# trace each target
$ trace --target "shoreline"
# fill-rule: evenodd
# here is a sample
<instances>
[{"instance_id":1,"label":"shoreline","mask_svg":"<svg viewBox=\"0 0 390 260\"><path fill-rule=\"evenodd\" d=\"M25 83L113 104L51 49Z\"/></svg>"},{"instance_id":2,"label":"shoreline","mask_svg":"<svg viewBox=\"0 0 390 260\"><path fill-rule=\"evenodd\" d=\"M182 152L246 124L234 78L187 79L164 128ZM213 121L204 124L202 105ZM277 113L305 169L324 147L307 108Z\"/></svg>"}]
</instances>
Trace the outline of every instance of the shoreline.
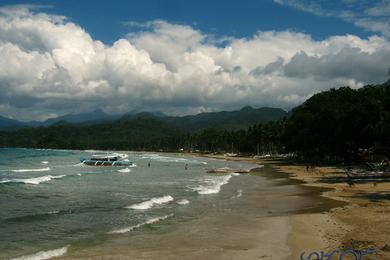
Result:
<instances>
[{"instance_id":1,"label":"shoreline","mask_svg":"<svg viewBox=\"0 0 390 260\"><path fill-rule=\"evenodd\" d=\"M320 166L307 169L305 165L300 165L286 160L258 159L247 157L236 157L205 155L200 154L200 156L211 158L254 163L271 166L284 175L287 179L300 181L303 186L323 189L319 195L323 197L346 204L318 213L307 212L289 215L290 231L287 244L290 250L290 259L299 259L301 253L305 252L306 256L312 252L324 251L329 253L337 249L344 251L349 249L356 250L367 250L371 248L375 249L377 259L390 259L390 182L366 182L349 184L345 181L343 169L331 166Z\"/></svg>"},{"instance_id":2,"label":"shoreline","mask_svg":"<svg viewBox=\"0 0 390 260\"><path fill-rule=\"evenodd\" d=\"M291 234L302 234L292 229L295 227L292 216L314 214L330 209L333 202L326 198L320 198L318 188L302 187L300 182L286 178L286 174L278 172L274 167L269 167L267 162L264 167L255 167L263 162L249 158L217 158L213 159L224 159L244 163L249 163L254 166L250 173L244 173L243 179L229 188L222 189L222 197L224 192L230 193L229 189L240 189L241 184L247 185L250 180L250 186L244 186L244 200L238 204L241 208L230 209L210 204L208 210L203 211L194 218L188 221L171 222L169 218L161 227L161 232L153 232L153 229L144 233L136 231L130 236L125 235L113 237L97 245L80 250L75 250L71 247L68 253L60 259L116 258L131 259L255 259L298 259L298 257L292 257ZM300 240L305 239L309 242L314 241L309 237L301 237ZM311 208L312 202L318 202L318 204ZM195 153L191 155L201 157ZM150 241L146 245L145 241Z\"/></svg>"},{"instance_id":3,"label":"shoreline","mask_svg":"<svg viewBox=\"0 0 390 260\"><path fill-rule=\"evenodd\" d=\"M106 239L101 239L98 244L82 248L70 247L69 252L59 259L88 259L92 258L111 259L229 259L288 259L290 252L287 244L290 227L288 213L285 212L300 210L302 203L294 198L292 204L282 199L292 195L299 197L309 204L299 193L295 184L288 186L284 184L274 186L279 190L270 193L274 184L280 180L268 180L260 174L252 173L257 176L251 176L244 174L240 177L233 177L229 185L216 194L207 199L207 195L196 195L189 205L196 205L196 200L201 199L202 207L196 209L195 213L183 218L180 212L172 218L151 227L145 226L144 228L125 235L110 236ZM274 198L273 193L282 195ZM241 194L236 196L242 187ZM236 165L236 163L229 163L229 165ZM275 171L269 167L268 171Z\"/></svg>"},{"instance_id":4,"label":"shoreline","mask_svg":"<svg viewBox=\"0 0 390 260\"><path fill-rule=\"evenodd\" d=\"M342 169L329 166L320 166L307 169L305 165L282 159L261 159L249 157L233 157L207 154L187 153L173 153L178 156L193 156L219 160L249 163L255 166L247 174L253 174L269 179L275 179L275 189L279 185L295 185L304 187L305 194L299 196L317 204L313 204L315 210L303 207L299 210L282 215L272 215L261 217L244 215L240 212L235 212L235 217L230 219L223 214L213 218L209 217L195 221L195 230L185 227L173 233L175 237L180 237L184 240L166 240L166 248L157 253L156 249L151 247L144 251L145 247L140 243L137 251L126 249L111 250L115 244L108 244L104 247L97 247L94 255L84 254L79 255L71 249L62 259L97 257L119 257L126 258L130 252L142 257L156 256L160 253L166 254L165 259L183 259L187 254L202 257L207 256L211 259L231 259L232 253L235 259L252 259L256 258L275 259L299 259L301 253L305 252L306 257L312 252L322 252L329 253L336 249L343 250L349 249L358 250L377 249L376 259L390 259L390 244L388 240L390 236L390 182L375 183L371 182L349 185L345 180L345 176ZM199 245L205 242L204 246L215 245L205 251L199 247L199 252L190 247L191 240L185 240L187 232L193 233L195 237L203 236L204 241L199 241ZM224 240L220 240L211 233L207 237L205 231L200 228L206 223L209 230L215 228L224 235ZM170 245L182 241L184 247L169 250ZM257 198L253 202L261 201L268 199L257 192ZM231 232L237 236L229 238ZM269 170L263 172L264 167Z\"/></svg>"}]
</instances>

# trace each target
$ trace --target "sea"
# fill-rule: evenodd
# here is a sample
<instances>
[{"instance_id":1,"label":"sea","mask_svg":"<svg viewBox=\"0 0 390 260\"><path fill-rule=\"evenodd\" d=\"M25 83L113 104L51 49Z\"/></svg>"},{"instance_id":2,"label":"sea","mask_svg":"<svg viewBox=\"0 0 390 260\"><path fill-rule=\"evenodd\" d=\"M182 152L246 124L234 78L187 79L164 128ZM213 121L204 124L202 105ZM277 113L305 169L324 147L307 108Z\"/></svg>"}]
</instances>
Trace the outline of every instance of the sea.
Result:
<instances>
[{"instance_id":1,"label":"sea","mask_svg":"<svg viewBox=\"0 0 390 260\"><path fill-rule=\"evenodd\" d=\"M80 158L85 158L97 153L109 153L105 151L58 150L46 149L17 149L5 148L0 150L0 259L49 259L54 257L71 255L103 247L98 245L114 243L120 238L121 243L131 244L132 239L149 236L146 243L152 247L153 243L158 244L159 235L172 233L178 225L191 226L192 221L214 214L229 214L233 212L248 216L265 217L271 214L287 214L304 209L320 207L322 202L301 199L309 192L296 184L284 183L285 178L270 178L266 176L266 170L255 164L199 157L181 154L138 152L123 152L134 165L130 167L102 167L86 166L80 163ZM209 169L225 167L248 170L258 168L256 174L246 174L232 173L224 174L208 173Z\"/></svg>"}]
</instances>

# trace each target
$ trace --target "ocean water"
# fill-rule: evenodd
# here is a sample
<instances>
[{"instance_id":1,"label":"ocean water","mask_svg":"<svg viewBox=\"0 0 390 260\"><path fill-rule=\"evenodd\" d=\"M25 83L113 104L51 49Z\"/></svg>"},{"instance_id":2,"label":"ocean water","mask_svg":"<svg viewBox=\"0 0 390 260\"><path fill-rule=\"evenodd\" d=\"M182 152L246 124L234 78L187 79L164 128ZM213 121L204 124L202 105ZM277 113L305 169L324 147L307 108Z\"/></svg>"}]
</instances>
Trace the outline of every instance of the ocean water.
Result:
<instances>
[{"instance_id":1,"label":"ocean water","mask_svg":"<svg viewBox=\"0 0 390 260\"><path fill-rule=\"evenodd\" d=\"M174 222L193 217L202 212L209 203L217 203L220 199L218 195L233 178L239 178L238 174L219 175L207 173L208 169L219 167L251 168L255 165L234 163L225 161L170 154L126 152L130 161L135 163L137 167L94 167L81 165L78 158L90 156L94 151L45 150L33 149L0 149L0 259L9 259L23 256L32 259L43 259L65 254L71 247L76 248L81 245L95 244L102 240L106 240L113 236L130 233L136 230L145 232L155 223L163 224L164 221ZM242 191L234 190L229 198L242 195Z\"/></svg>"},{"instance_id":2,"label":"ocean water","mask_svg":"<svg viewBox=\"0 0 390 260\"><path fill-rule=\"evenodd\" d=\"M48 259L59 256L71 258L89 258L103 255L109 257L119 253L136 258L152 258L173 252L165 250L171 248L180 252L180 245L194 253L208 246L215 250L214 240L218 242L222 248L231 247L222 244L225 238L233 239L228 231L235 226L238 230L247 229L247 233L254 232L250 226L252 221L267 217L284 215L303 210L323 209L327 202L317 198L317 192L287 180L268 167L264 167L252 174L224 174L206 173L211 169L223 167L250 169L258 166L253 164L173 154L144 153L140 152L124 152L137 167L102 167L84 166L79 163L79 157L87 157L97 151L42 150L36 149L0 149L0 259ZM236 244L244 240L237 236ZM166 255L167 260L174 255Z\"/></svg>"}]
</instances>

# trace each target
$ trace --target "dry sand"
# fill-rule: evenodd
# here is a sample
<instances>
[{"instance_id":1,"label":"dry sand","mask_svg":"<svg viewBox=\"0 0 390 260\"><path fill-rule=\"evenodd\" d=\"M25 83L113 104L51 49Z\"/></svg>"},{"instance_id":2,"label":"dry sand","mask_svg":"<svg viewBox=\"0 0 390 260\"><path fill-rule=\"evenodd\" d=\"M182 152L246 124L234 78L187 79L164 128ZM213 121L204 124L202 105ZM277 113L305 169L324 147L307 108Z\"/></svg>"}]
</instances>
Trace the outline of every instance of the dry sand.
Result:
<instances>
[{"instance_id":1,"label":"dry sand","mask_svg":"<svg viewBox=\"0 0 390 260\"><path fill-rule=\"evenodd\" d=\"M277 167L283 172L290 173L290 178L301 180L305 182L305 185L331 189L323 193L323 196L337 200L341 200L347 202L346 206L333 209L329 212L325 212L320 214L306 214L291 216L292 232L289 240L292 250L292 259L296 258L303 247L306 252L318 251L323 250L329 252L335 249L346 249L348 248L366 250L371 247L376 249L378 252L375 259L390 259L390 182L385 182L375 183L373 182L348 184L342 169L331 167L317 167L306 170L306 166L298 165L279 164Z\"/></svg>"}]
</instances>

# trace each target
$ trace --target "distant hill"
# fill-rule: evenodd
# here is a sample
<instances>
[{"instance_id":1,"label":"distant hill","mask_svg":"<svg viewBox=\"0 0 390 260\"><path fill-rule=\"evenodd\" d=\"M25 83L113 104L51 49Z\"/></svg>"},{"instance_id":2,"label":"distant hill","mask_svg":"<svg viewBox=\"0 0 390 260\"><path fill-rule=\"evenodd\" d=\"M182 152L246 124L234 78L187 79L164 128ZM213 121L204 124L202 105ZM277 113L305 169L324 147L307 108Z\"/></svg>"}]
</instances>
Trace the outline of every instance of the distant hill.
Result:
<instances>
[{"instance_id":1,"label":"distant hill","mask_svg":"<svg viewBox=\"0 0 390 260\"><path fill-rule=\"evenodd\" d=\"M232 130L243 129L257 123L265 123L271 121L280 119L286 116L287 112L282 109L265 107L256 109L249 106L247 106L237 111L229 111L215 112L201 113L197 115L180 117L168 117L163 120L170 123L183 131L188 131L192 132L210 128L214 128Z\"/></svg>"},{"instance_id":2,"label":"distant hill","mask_svg":"<svg viewBox=\"0 0 390 260\"><path fill-rule=\"evenodd\" d=\"M99 109L98 109L91 112L82 113L78 114L70 114L62 116L55 118L49 119L43 122L41 126L48 126L60 123L64 123L65 122L74 124L78 124L92 122L98 123L102 121L113 120L117 119L119 117L117 116L113 116L106 114L103 110Z\"/></svg>"},{"instance_id":3,"label":"distant hill","mask_svg":"<svg viewBox=\"0 0 390 260\"><path fill-rule=\"evenodd\" d=\"M160 149L167 150L176 150L183 147L197 147L203 149L212 148L214 142L218 139L227 142L224 146L231 147L230 133L226 136L225 130L245 129L250 126L260 123L264 123L282 118L288 114L284 110L273 108L259 108L245 107L238 111L203 113L197 115L177 117L170 117L160 113L152 112L143 112L134 114L128 113L118 119L108 115L100 110L74 115L69 115L45 121L42 125L28 128L23 125L14 131L0 131L0 147L33 147L79 149L91 148L96 149L117 149L156 150ZM4 124L18 126L20 122L9 119L3 120ZM188 133L196 133L194 136L188 139ZM239 140L242 147L244 140ZM195 135L199 139L192 139ZM274 128L271 123L269 127Z\"/></svg>"},{"instance_id":4,"label":"distant hill","mask_svg":"<svg viewBox=\"0 0 390 260\"><path fill-rule=\"evenodd\" d=\"M133 110L123 115L124 116L139 116L141 114L149 114L155 117L163 118L168 116L167 115L160 111L147 111L137 110Z\"/></svg>"},{"instance_id":5,"label":"distant hill","mask_svg":"<svg viewBox=\"0 0 390 260\"><path fill-rule=\"evenodd\" d=\"M46 127L54 125L65 124L97 124L110 121L114 121L120 118L122 115L112 115L106 114L102 109L98 109L91 112L82 113L78 114L68 114L66 115L48 119L42 122L38 121L21 122L21 121L6 118L0 116L0 130L15 130L20 128L35 127L39 127L43 126Z\"/></svg>"},{"instance_id":6,"label":"distant hill","mask_svg":"<svg viewBox=\"0 0 390 260\"><path fill-rule=\"evenodd\" d=\"M15 120L0 116L0 129L7 130L17 129L23 127L25 127L25 124L17 120Z\"/></svg>"},{"instance_id":7,"label":"distant hill","mask_svg":"<svg viewBox=\"0 0 390 260\"><path fill-rule=\"evenodd\" d=\"M32 121L28 122L18 122L20 121L4 118L0 118L0 130L11 130L28 127L45 127L57 125L71 124L78 125L95 125L105 123L113 123L118 120L123 122L139 118L156 120L170 125L182 131L189 132L194 132L209 128L214 128L232 130L242 129L257 123L264 123L282 118L287 115L287 112L279 108L273 108L265 107L256 109L248 106L236 111L226 111L201 113L196 115L180 116L168 116L159 111L149 112L140 112L135 110L122 115L112 115L106 114L103 110L99 109L91 112L76 114L71 114L49 119L43 122Z\"/></svg>"},{"instance_id":8,"label":"distant hill","mask_svg":"<svg viewBox=\"0 0 390 260\"><path fill-rule=\"evenodd\" d=\"M153 113L143 112L136 114L127 114L121 117L120 121L133 120L137 118L157 120L171 125L184 132L194 132L203 130L209 128L213 128L231 130L245 129L247 127L257 123L265 123L271 121L280 119L286 116L287 112L282 109L265 107L256 109L249 106L247 106L237 111L231 111L211 112L201 113L196 115L180 116L175 117L171 116L164 116L166 117L157 116Z\"/></svg>"}]
</instances>

